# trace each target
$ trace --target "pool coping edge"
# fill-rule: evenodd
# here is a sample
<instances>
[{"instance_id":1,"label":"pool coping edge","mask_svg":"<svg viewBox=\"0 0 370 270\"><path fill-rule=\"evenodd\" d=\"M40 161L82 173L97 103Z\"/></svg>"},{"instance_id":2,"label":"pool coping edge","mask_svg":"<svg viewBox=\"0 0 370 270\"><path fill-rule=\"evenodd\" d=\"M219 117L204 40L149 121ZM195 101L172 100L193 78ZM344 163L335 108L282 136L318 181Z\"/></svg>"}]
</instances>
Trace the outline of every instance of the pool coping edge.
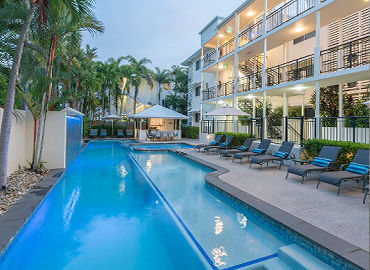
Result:
<instances>
[{"instance_id":1,"label":"pool coping edge","mask_svg":"<svg viewBox=\"0 0 370 270\"><path fill-rule=\"evenodd\" d=\"M188 159L211 168L216 171L209 173L204 176L206 183L224 192L229 196L241 202L246 204L272 219L316 244L341 257L345 260L356 266L366 270L370 269L369 264L370 253L352 244L297 217L250 194L228 183L221 180L219 176L230 172L230 170L215 164L196 157L186 152L181 151L181 149L170 149L169 151L180 155Z\"/></svg>"},{"instance_id":2,"label":"pool coping edge","mask_svg":"<svg viewBox=\"0 0 370 270\"><path fill-rule=\"evenodd\" d=\"M56 184L57 184L64 174L65 169L60 168L56 169L52 169L21 198L7 210L4 214L0 216L0 257L8 247L13 241L18 233L24 226L32 215L38 208L43 201Z\"/></svg>"}]
</instances>

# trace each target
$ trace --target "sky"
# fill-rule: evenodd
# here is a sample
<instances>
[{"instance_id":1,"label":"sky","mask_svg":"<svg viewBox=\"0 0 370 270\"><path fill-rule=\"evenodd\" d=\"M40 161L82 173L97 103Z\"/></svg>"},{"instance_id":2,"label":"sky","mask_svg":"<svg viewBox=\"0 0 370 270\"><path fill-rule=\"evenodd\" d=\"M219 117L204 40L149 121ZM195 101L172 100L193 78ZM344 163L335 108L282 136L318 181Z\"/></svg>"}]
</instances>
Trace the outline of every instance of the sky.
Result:
<instances>
[{"instance_id":1,"label":"sky","mask_svg":"<svg viewBox=\"0 0 370 270\"><path fill-rule=\"evenodd\" d=\"M148 57L152 62L151 68L157 66L161 68L168 68L174 65L180 64L200 48L200 40L199 31L213 19L216 15L224 17L228 16L233 10L243 3L243 0L130 0L96 0L95 11L97 18L103 22L106 30L103 34L93 37L87 33L84 34L84 44L88 44L98 49L98 59L103 61L111 57L116 58L120 56L132 55L137 58Z\"/></svg>"}]
</instances>

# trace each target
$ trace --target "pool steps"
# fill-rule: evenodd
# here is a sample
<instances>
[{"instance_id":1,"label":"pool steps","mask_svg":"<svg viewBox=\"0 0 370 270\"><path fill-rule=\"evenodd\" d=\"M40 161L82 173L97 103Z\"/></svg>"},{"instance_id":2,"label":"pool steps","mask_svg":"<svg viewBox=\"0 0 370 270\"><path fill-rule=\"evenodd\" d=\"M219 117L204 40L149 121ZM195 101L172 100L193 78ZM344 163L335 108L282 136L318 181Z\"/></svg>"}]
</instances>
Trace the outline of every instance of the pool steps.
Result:
<instances>
[{"instance_id":1,"label":"pool steps","mask_svg":"<svg viewBox=\"0 0 370 270\"><path fill-rule=\"evenodd\" d=\"M294 244L279 248L278 253L278 257L293 269L298 270L332 270L333 268L321 261L311 254Z\"/></svg>"}]
</instances>

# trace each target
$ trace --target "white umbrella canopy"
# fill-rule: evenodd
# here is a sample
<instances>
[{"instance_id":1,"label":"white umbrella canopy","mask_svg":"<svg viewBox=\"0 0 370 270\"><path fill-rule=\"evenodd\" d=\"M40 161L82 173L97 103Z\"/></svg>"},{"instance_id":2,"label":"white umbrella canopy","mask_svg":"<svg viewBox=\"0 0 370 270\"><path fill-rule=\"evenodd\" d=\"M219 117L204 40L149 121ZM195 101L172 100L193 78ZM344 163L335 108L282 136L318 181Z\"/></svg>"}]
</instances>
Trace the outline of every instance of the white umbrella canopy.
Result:
<instances>
[{"instance_id":1,"label":"white umbrella canopy","mask_svg":"<svg viewBox=\"0 0 370 270\"><path fill-rule=\"evenodd\" d=\"M246 116L250 117L250 115L246 113L245 112L235 108L228 105L225 106L212 111L205 114L205 116Z\"/></svg>"},{"instance_id":2,"label":"white umbrella canopy","mask_svg":"<svg viewBox=\"0 0 370 270\"><path fill-rule=\"evenodd\" d=\"M113 115L109 115L102 118L104 120L111 120L112 126L112 136L113 134L113 121L116 120L121 120L122 118L122 116L117 116L119 115L111 114Z\"/></svg>"},{"instance_id":3,"label":"white umbrella canopy","mask_svg":"<svg viewBox=\"0 0 370 270\"><path fill-rule=\"evenodd\" d=\"M361 103L363 104L370 108L370 100L368 101Z\"/></svg>"}]
</instances>

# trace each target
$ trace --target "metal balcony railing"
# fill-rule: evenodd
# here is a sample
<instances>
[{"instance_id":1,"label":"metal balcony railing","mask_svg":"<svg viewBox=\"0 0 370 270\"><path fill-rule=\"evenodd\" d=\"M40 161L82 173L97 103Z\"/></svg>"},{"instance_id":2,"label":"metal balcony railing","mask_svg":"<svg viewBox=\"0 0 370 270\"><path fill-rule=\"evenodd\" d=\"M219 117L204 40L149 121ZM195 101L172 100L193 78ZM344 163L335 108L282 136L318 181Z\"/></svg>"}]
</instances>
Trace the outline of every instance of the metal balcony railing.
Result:
<instances>
[{"instance_id":1,"label":"metal balcony railing","mask_svg":"<svg viewBox=\"0 0 370 270\"><path fill-rule=\"evenodd\" d=\"M215 98L215 91L216 87L214 86L209 88L208 88L202 91L202 100L207 100Z\"/></svg>"},{"instance_id":2,"label":"metal balcony railing","mask_svg":"<svg viewBox=\"0 0 370 270\"><path fill-rule=\"evenodd\" d=\"M239 47L241 47L249 43L259 37L262 36L263 30L263 22L264 21L260 20L248 28L243 31L239 34Z\"/></svg>"},{"instance_id":3,"label":"metal balcony railing","mask_svg":"<svg viewBox=\"0 0 370 270\"><path fill-rule=\"evenodd\" d=\"M260 73L255 73L242 77L241 76L238 80L238 92L240 93L249 91L253 89L258 89L262 87L262 74Z\"/></svg>"},{"instance_id":4,"label":"metal balcony railing","mask_svg":"<svg viewBox=\"0 0 370 270\"><path fill-rule=\"evenodd\" d=\"M215 120L202 120L201 123L201 133L214 134L215 128Z\"/></svg>"},{"instance_id":5,"label":"metal balcony railing","mask_svg":"<svg viewBox=\"0 0 370 270\"><path fill-rule=\"evenodd\" d=\"M271 12L270 13L266 18L267 24L267 31L269 31L273 29L292 19L306 11L314 7L315 3L315 0L291 0L279 8Z\"/></svg>"},{"instance_id":6,"label":"metal balcony railing","mask_svg":"<svg viewBox=\"0 0 370 270\"><path fill-rule=\"evenodd\" d=\"M368 36L362 38L345 43L322 51L320 52L321 64L321 73L325 73L337 71L343 69L347 69L363 65L370 64L370 37Z\"/></svg>"},{"instance_id":7,"label":"metal balcony railing","mask_svg":"<svg viewBox=\"0 0 370 270\"><path fill-rule=\"evenodd\" d=\"M267 79L266 85L268 86L277 85L284 82L294 81L314 76L314 55L312 54L307 56L293 60L283 64L268 68L266 71Z\"/></svg>"},{"instance_id":8,"label":"metal balcony railing","mask_svg":"<svg viewBox=\"0 0 370 270\"><path fill-rule=\"evenodd\" d=\"M218 50L219 50L219 52L218 59L219 59L229 54L235 50L235 38L232 38L227 42L220 46Z\"/></svg>"},{"instance_id":9,"label":"metal balcony railing","mask_svg":"<svg viewBox=\"0 0 370 270\"><path fill-rule=\"evenodd\" d=\"M206 54L207 55L203 57L203 67L206 67L210 65L216 61L216 50L211 51L210 53Z\"/></svg>"},{"instance_id":10,"label":"metal balcony railing","mask_svg":"<svg viewBox=\"0 0 370 270\"><path fill-rule=\"evenodd\" d=\"M230 95L234 93L234 81L229 81L225 83L223 83L218 85L218 97L226 96Z\"/></svg>"}]
</instances>

